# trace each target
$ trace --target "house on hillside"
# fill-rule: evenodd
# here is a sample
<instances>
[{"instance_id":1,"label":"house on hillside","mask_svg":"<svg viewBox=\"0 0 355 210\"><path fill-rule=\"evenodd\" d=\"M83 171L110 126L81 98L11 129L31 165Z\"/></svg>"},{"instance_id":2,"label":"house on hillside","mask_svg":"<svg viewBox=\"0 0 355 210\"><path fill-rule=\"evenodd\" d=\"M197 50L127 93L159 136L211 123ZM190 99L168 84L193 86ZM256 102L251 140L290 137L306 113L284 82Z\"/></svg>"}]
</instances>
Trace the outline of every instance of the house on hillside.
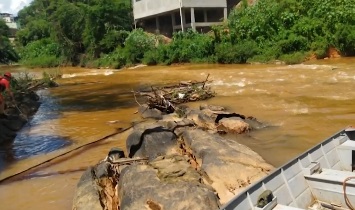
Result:
<instances>
[{"instance_id":1,"label":"house on hillside","mask_svg":"<svg viewBox=\"0 0 355 210\"><path fill-rule=\"evenodd\" d=\"M174 31L178 31L180 30L185 31L190 28L202 32L208 31L212 25L217 25L222 23L227 17L232 7L241 1L239 0L132 0L134 20L136 27L140 27L149 32L162 34L170 37Z\"/></svg>"},{"instance_id":2,"label":"house on hillside","mask_svg":"<svg viewBox=\"0 0 355 210\"><path fill-rule=\"evenodd\" d=\"M19 27L18 22L17 24L16 19L12 14L8 13L0 13L0 18L4 20L6 24L10 29L10 37L9 37L11 41L13 41L15 37L17 30L18 32Z\"/></svg>"}]
</instances>

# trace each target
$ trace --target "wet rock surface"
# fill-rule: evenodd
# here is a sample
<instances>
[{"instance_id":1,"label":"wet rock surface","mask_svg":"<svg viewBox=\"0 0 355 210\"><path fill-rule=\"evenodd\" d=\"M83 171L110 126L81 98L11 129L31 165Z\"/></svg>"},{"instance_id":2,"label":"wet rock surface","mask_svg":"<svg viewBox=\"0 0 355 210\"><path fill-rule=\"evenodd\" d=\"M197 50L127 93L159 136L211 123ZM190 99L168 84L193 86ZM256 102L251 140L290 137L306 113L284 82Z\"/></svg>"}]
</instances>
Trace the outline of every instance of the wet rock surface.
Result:
<instances>
[{"instance_id":1,"label":"wet rock surface","mask_svg":"<svg viewBox=\"0 0 355 210\"><path fill-rule=\"evenodd\" d=\"M126 141L125 157L110 162L111 175L106 188L115 189L117 193L106 193L114 196L110 198L111 202L106 206L107 200L99 196L98 202L106 209L114 209L112 203L116 202L119 209L149 209L153 210L172 209L217 209L248 185L265 175L274 168L260 156L249 148L233 140L225 138L221 133L229 133L234 136L265 127L262 123L251 117L225 111L223 107L205 105L198 110L186 108L183 113L164 115L161 120L141 123L134 126ZM99 187L89 189L102 194L102 181L87 182ZM86 202L80 202L82 195L79 190L73 205L73 209L78 209L78 204L82 204ZM145 162L136 162L137 157L146 160ZM92 193L91 199L95 200L97 194ZM85 208L90 209L91 205Z\"/></svg>"}]
</instances>

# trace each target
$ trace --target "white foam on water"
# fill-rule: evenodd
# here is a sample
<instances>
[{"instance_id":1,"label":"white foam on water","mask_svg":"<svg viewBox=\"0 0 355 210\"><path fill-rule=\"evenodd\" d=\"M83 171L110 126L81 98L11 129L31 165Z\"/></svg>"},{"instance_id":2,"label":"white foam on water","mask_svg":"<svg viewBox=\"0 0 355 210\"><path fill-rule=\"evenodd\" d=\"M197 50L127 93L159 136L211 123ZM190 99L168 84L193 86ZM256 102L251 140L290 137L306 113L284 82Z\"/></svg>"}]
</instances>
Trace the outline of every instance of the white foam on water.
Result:
<instances>
[{"instance_id":1,"label":"white foam on water","mask_svg":"<svg viewBox=\"0 0 355 210\"><path fill-rule=\"evenodd\" d=\"M221 86L232 87L230 86L245 87L246 85L250 85L254 83L250 81L246 81L246 78L242 78L240 81L234 82L226 82L222 80L216 80L212 82L212 85L215 86Z\"/></svg>"},{"instance_id":2,"label":"white foam on water","mask_svg":"<svg viewBox=\"0 0 355 210\"><path fill-rule=\"evenodd\" d=\"M297 64L295 65L288 65L287 68L290 69L302 69L319 70L323 69L326 70L331 70L336 68L335 66L327 65L308 64Z\"/></svg>"},{"instance_id":3,"label":"white foam on water","mask_svg":"<svg viewBox=\"0 0 355 210\"><path fill-rule=\"evenodd\" d=\"M263 89L251 89L254 90L256 92L264 93L269 94L269 92L267 90Z\"/></svg>"},{"instance_id":4,"label":"white foam on water","mask_svg":"<svg viewBox=\"0 0 355 210\"><path fill-rule=\"evenodd\" d=\"M355 99L348 96L344 96L336 95L333 96L321 96L318 98L330 99L340 101L350 100Z\"/></svg>"},{"instance_id":5,"label":"white foam on water","mask_svg":"<svg viewBox=\"0 0 355 210\"><path fill-rule=\"evenodd\" d=\"M289 111L293 113L294 114L308 114L309 113L309 109L305 107L303 108L296 108L288 110L286 111Z\"/></svg>"},{"instance_id":6,"label":"white foam on water","mask_svg":"<svg viewBox=\"0 0 355 210\"><path fill-rule=\"evenodd\" d=\"M246 90L244 89L240 89L234 92L237 94L240 94L244 92Z\"/></svg>"},{"instance_id":7,"label":"white foam on water","mask_svg":"<svg viewBox=\"0 0 355 210\"><path fill-rule=\"evenodd\" d=\"M111 75L115 72L112 70L93 70L93 71L77 73L69 74L64 74L63 73L62 78L69 78L78 77L91 76L102 75L109 76L107 75Z\"/></svg>"}]
</instances>

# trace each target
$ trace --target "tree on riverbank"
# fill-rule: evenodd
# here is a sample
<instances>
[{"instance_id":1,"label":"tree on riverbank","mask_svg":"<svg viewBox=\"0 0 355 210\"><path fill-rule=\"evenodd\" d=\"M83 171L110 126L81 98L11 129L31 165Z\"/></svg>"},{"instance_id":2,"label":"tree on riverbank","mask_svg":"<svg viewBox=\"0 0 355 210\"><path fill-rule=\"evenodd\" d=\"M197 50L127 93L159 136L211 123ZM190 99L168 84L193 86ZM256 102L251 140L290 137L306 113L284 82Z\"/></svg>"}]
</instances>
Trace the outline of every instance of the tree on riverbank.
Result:
<instances>
[{"instance_id":1,"label":"tree on riverbank","mask_svg":"<svg viewBox=\"0 0 355 210\"><path fill-rule=\"evenodd\" d=\"M11 62L15 62L18 61L18 56L10 42L9 38L10 30L9 28L3 20L1 18L0 23L0 63L5 64L7 64Z\"/></svg>"},{"instance_id":2,"label":"tree on riverbank","mask_svg":"<svg viewBox=\"0 0 355 210\"><path fill-rule=\"evenodd\" d=\"M130 30L132 26L131 10L129 1L123 0L94 0L90 1L82 0L77 0L73 1L67 0L34 0L30 5L19 12L19 22L24 28L17 33L17 38L19 49L23 63L28 65L41 66L56 66L63 63L76 65L81 64L85 64L86 60L94 59L100 57L101 53L111 53L120 42L120 38L111 38L112 34L116 34L123 30Z\"/></svg>"}]
</instances>

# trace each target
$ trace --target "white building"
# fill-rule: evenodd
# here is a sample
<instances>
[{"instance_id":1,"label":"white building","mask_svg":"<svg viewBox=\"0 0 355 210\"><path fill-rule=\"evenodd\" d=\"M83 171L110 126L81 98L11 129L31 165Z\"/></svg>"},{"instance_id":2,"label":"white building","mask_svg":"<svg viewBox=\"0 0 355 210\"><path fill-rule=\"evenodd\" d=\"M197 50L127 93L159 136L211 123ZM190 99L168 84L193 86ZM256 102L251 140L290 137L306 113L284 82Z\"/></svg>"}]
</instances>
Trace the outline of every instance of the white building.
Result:
<instances>
[{"instance_id":1,"label":"white building","mask_svg":"<svg viewBox=\"0 0 355 210\"><path fill-rule=\"evenodd\" d=\"M8 13L0 13L0 18L2 18L9 27L10 28L18 29L18 26L16 22L15 23L15 18L12 14Z\"/></svg>"},{"instance_id":2,"label":"white building","mask_svg":"<svg viewBox=\"0 0 355 210\"><path fill-rule=\"evenodd\" d=\"M145 30L170 36L175 31L180 30L184 31L189 28L199 31L204 31L209 30L212 25L220 24L226 19L230 9L240 2L240 0L132 0L134 20L137 27L141 27Z\"/></svg>"}]
</instances>

